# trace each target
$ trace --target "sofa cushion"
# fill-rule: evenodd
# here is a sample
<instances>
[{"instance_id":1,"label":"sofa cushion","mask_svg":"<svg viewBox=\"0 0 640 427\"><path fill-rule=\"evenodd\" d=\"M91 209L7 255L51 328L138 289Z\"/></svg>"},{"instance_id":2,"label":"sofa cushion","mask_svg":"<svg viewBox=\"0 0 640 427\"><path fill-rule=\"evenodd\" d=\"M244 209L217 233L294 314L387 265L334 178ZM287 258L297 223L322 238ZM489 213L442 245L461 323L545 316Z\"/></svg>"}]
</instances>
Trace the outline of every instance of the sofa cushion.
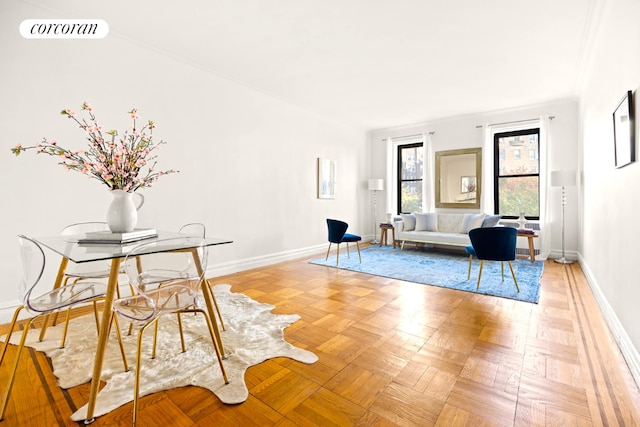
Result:
<instances>
[{"instance_id":1,"label":"sofa cushion","mask_svg":"<svg viewBox=\"0 0 640 427\"><path fill-rule=\"evenodd\" d=\"M486 215L482 223L481 227L494 227L498 225L500 218L501 220L501 215Z\"/></svg>"},{"instance_id":2,"label":"sofa cushion","mask_svg":"<svg viewBox=\"0 0 640 427\"><path fill-rule=\"evenodd\" d=\"M484 212L481 214L464 214L464 216L460 232L462 234L467 234L472 229L481 227L485 216Z\"/></svg>"},{"instance_id":3,"label":"sofa cushion","mask_svg":"<svg viewBox=\"0 0 640 427\"><path fill-rule=\"evenodd\" d=\"M437 218L438 218L436 213L416 213L415 216L416 218L415 231L438 231L438 223Z\"/></svg>"},{"instance_id":4,"label":"sofa cushion","mask_svg":"<svg viewBox=\"0 0 640 427\"><path fill-rule=\"evenodd\" d=\"M407 232L401 232L395 236L398 241L421 242L433 244L460 246L467 246L471 244L468 234L435 232L423 232L411 231Z\"/></svg>"},{"instance_id":5,"label":"sofa cushion","mask_svg":"<svg viewBox=\"0 0 640 427\"><path fill-rule=\"evenodd\" d=\"M416 222L416 218L415 214L410 213L412 214L401 214L402 219L403 223L403 230L406 231L411 231L415 230Z\"/></svg>"},{"instance_id":6,"label":"sofa cushion","mask_svg":"<svg viewBox=\"0 0 640 427\"><path fill-rule=\"evenodd\" d=\"M461 228L464 215L459 213L438 213L438 224L437 224L439 232L448 233L458 234Z\"/></svg>"}]
</instances>

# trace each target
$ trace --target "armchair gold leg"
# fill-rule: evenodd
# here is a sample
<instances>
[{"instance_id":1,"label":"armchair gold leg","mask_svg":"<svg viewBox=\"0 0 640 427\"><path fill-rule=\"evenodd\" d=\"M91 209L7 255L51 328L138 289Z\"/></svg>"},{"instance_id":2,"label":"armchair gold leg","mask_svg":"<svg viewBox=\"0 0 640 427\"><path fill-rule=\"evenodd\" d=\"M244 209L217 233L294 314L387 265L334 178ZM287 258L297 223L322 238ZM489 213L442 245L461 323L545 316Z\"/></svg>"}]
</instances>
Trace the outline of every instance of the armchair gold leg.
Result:
<instances>
[{"instance_id":1,"label":"armchair gold leg","mask_svg":"<svg viewBox=\"0 0 640 427\"><path fill-rule=\"evenodd\" d=\"M152 352L151 359L155 359L156 357L157 343L157 337L159 326L158 322L160 318L157 318L153 321L154 325L154 337L152 345ZM147 326L149 325L145 325L145 327Z\"/></svg>"},{"instance_id":2,"label":"armchair gold leg","mask_svg":"<svg viewBox=\"0 0 640 427\"><path fill-rule=\"evenodd\" d=\"M478 278L477 287L476 289L479 289L483 267L484 260L480 260L480 265Z\"/></svg>"},{"instance_id":3,"label":"armchair gold leg","mask_svg":"<svg viewBox=\"0 0 640 427\"><path fill-rule=\"evenodd\" d=\"M338 242L337 246L336 261L336 267L339 263L339 251L340 245Z\"/></svg>"},{"instance_id":4,"label":"armchair gold leg","mask_svg":"<svg viewBox=\"0 0 640 427\"><path fill-rule=\"evenodd\" d=\"M9 330L6 336L5 337L5 341L2 349L2 353L0 355L0 365L1 367L10 340L16 323L20 312L24 309L24 306L20 306L15 310L14 315L11 322Z\"/></svg>"},{"instance_id":5,"label":"armchair gold leg","mask_svg":"<svg viewBox=\"0 0 640 427\"><path fill-rule=\"evenodd\" d=\"M361 256L359 246L359 244L356 240L356 244L358 252L359 257L359 261L361 264Z\"/></svg>"},{"instance_id":6,"label":"armchair gold leg","mask_svg":"<svg viewBox=\"0 0 640 427\"><path fill-rule=\"evenodd\" d=\"M502 278L502 282L504 282L504 261L501 261L501 266Z\"/></svg>"},{"instance_id":7,"label":"armchair gold leg","mask_svg":"<svg viewBox=\"0 0 640 427\"><path fill-rule=\"evenodd\" d=\"M13 386L17 371L21 354L24 347L25 343L29 330L30 330L34 320L40 316L36 316L36 317L29 319L24 328L20 342L18 347L13 366L6 389L4 398L0 407L0 420L2 420L7 407L8 401L10 397L11 390Z\"/></svg>"},{"instance_id":8,"label":"armchair gold leg","mask_svg":"<svg viewBox=\"0 0 640 427\"><path fill-rule=\"evenodd\" d=\"M116 332L119 346L123 362L124 369L125 373L129 371L128 362L126 357L126 353L124 347L123 341L122 340L122 336L119 324L117 315L114 314L111 319L111 320L115 325Z\"/></svg>"},{"instance_id":9,"label":"armchair gold leg","mask_svg":"<svg viewBox=\"0 0 640 427\"><path fill-rule=\"evenodd\" d=\"M177 315L178 325L180 333L180 337L182 352L186 352L186 348L182 322L181 313L178 312Z\"/></svg>"},{"instance_id":10,"label":"armchair gold leg","mask_svg":"<svg viewBox=\"0 0 640 427\"><path fill-rule=\"evenodd\" d=\"M64 348L66 343L66 339L68 331L68 328L70 317L71 308L69 307L66 311L66 318L60 345L60 348ZM94 311L95 309L95 302L94 304ZM55 313L56 315L59 313ZM96 314L96 318L97 320L97 316Z\"/></svg>"},{"instance_id":11,"label":"armchair gold leg","mask_svg":"<svg viewBox=\"0 0 640 427\"><path fill-rule=\"evenodd\" d=\"M331 244L330 242L329 245L327 253L325 260L325 262L328 258L330 252Z\"/></svg>"},{"instance_id":12,"label":"armchair gold leg","mask_svg":"<svg viewBox=\"0 0 640 427\"><path fill-rule=\"evenodd\" d=\"M472 263L473 256L471 255L470 254L469 258L468 275L468 279L466 280L470 280L470 274Z\"/></svg>"},{"instance_id":13,"label":"armchair gold leg","mask_svg":"<svg viewBox=\"0 0 640 427\"><path fill-rule=\"evenodd\" d=\"M508 264L510 268L514 282L518 293L519 292L520 292L518 283L513 269L511 261L508 261Z\"/></svg>"},{"instance_id":14,"label":"armchair gold leg","mask_svg":"<svg viewBox=\"0 0 640 427\"><path fill-rule=\"evenodd\" d=\"M133 419L132 423L135 427L137 424L138 405L139 395L140 378L141 364L141 350L142 346L143 334L147 327L151 325L151 323L157 323L157 318L153 321L143 326L138 333L137 341L136 356L136 366L134 380L134 387L133 410Z\"/></svg>"}]
</instances>

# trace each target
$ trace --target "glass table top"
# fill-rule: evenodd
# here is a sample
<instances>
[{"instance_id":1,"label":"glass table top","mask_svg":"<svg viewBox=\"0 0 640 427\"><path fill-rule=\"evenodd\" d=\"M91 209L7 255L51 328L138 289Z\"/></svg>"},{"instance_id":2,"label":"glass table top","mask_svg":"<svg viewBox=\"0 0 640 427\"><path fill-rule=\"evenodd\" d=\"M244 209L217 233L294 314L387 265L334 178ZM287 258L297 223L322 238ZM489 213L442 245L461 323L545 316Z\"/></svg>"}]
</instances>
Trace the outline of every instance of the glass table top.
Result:
<instances>
[{"instance_id":1,"label":"glass table top","mask_svg":"<svg viewBox=\"0 0 640 427\"><path fill-rule=\"evenodd\" d=\"M157 237L143 239L138 241L124 244L114 243L80 243L77 241L85 236L83 235L34 237L39 244L76 263L90 262L125 257L136 245L167 239L186 237L176 232L158 230ZM193 239L193 247L189 243L188 239L178 246L175 245L175 241L164 244L159 244L150 249L149 253L183 249L187 249L197 246L199 239ZM230 240L217 238L205 238L205 246L213 246L234 243Z\"/></svg>"}]
</instances>

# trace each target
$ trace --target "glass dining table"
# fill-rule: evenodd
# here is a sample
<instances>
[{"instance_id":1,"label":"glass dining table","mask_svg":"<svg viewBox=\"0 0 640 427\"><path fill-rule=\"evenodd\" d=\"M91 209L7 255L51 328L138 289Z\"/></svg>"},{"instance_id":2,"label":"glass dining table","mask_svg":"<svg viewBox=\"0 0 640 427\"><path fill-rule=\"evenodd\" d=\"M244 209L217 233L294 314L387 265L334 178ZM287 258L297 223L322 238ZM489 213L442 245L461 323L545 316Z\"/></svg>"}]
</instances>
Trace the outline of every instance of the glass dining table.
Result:
<instances>
[{"instance_id":1,"label":"glass dining table","mask_svg":"<svg viewBox=\"0 0 640 427\"><path fill-rule=\"evenodd\" d=\"M110 261L110 271L98 337L85 424L90 424L94 419L94 411L99 388L105 351L107 346L112 314L112 307L116 294L121 263L128 253L137 244L133 243L122 244L114 243L98 244L94 243L88 244L78 242L82 235L70 236L55 235L57 236L40 237L34 238L38 243L56 253L62 257L53 288L61 287L69 260L77 264L99 261ZM210 286L206 286L206 279L201 286L204 300L210 317L213 324L216 341L222 354L225 353L216 317L215 302ZM158 230L156 238L140 240L136 243L148 242L156 239L167 239L182 236L178 233ZM209 247L234 243L230 240L215 238L205 238L205 246ZM180 247L174 247L160 246L156 251L188 250L193 248L187 243ZM45 336L48 321L45 321L40 333L40 339ZM200 261L195 259L196 265L200 265ZM195 257L197 257L197 251L193 251Z\"/></svg>"}]
</instances>

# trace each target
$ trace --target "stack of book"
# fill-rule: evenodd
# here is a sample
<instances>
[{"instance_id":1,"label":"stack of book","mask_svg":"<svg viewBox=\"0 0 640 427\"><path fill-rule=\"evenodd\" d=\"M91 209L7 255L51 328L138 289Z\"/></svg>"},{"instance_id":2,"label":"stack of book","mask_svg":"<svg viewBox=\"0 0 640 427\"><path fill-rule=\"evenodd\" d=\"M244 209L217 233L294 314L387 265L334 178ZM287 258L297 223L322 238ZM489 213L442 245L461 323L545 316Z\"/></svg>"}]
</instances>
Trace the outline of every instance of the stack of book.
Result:
<instances>
[{"instance_id":1,"label":"stack of book","mask_svg":"<svg viewBox=\"0 0 640 427\"><path fill-rule=\"evenodd\" d=\"M535 231L531 229L519 229L517 230L518 234L535 234Z\"/></svg>"},{"instance_id":2,"label":"stack of book","mask_svg":"<svg viewBox=\"0 0 640 427\"><path fill-rule=\"evenodd\" d=\"M129 232L116 233L109 231L101 231L85 233L85 235L78 240L78 243L93 244L123 244L135 242L146 239L157 237L157 230L153 228L146 228L144 229L135 229Z\"/></svg>"}]
</instances>

